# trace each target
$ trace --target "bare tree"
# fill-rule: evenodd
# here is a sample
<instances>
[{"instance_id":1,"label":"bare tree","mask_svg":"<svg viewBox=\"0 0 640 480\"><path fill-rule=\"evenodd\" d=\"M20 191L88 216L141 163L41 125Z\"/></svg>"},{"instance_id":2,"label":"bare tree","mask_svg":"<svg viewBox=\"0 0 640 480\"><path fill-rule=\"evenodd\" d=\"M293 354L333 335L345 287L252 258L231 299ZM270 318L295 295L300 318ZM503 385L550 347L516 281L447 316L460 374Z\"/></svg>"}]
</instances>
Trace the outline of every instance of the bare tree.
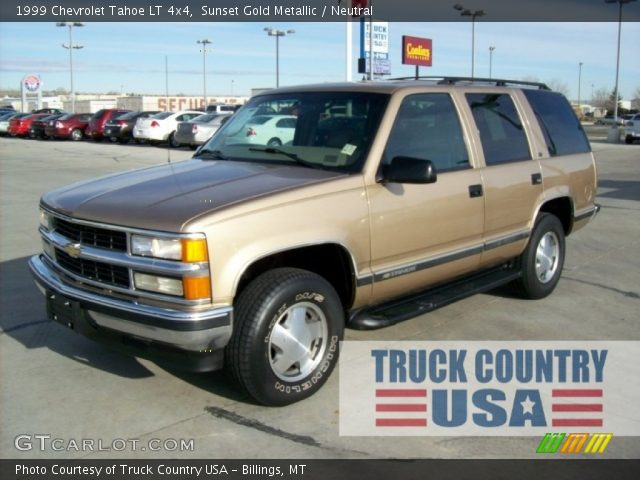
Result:
<instances>
[{"instance_id":1,"label":"bare tree","mask_svg":"<svg viewBox=\"0 0 640 480\"><path fill-rule=\"evenodd\" d=\"M592 101L594 106L598 108L606 108L609 101L609 91L605 88L601 87L594 91L593 95L593 99Z\"/></svg>"},{"instance_id":2,"label":"bare tree","mask_svg":"<svg viewBox=\"0 0 640 480\"><path fill-rule=\"evenodd\" d=\"M633 94L632 105L632 109L640 110L640 86L637 86Z\"/></svg>"},{"instance_id":3,"label":"bare tree","mask_svg":"<svg viewBox=\"0 0 640 480\"><path fill-rule=\"evenodd\" d=\"M551 79L550 81L546 82L550 89L554 91L558 92L562 94L566 97L568 97L569 93L569 89L568 85L564 81L557 79Z\"/></svg>"}]
</instances>

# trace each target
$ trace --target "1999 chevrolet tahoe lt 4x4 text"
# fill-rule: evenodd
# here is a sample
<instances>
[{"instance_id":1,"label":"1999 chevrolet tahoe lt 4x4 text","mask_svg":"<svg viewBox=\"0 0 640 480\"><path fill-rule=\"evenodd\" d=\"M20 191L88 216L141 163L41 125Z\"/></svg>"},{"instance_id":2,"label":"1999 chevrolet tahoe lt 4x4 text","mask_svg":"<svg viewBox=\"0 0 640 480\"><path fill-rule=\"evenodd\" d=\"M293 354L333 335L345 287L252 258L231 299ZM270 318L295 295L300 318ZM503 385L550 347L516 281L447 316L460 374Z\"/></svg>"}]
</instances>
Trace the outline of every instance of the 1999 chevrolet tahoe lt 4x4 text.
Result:
<instances>
[{"instance_id":1,"label":"1999 chevrolet tahoe lt 4x4 text","mask_svg":"<svg viewBox=\"0 0 640 480\"><path fill-rule=\"evenodd\" d=\"M344 327L371 329L390 325L475 293L510 282L525 298L541 298L551 293L560 277L565 255L565 237L586 225L596 213L596 168L588 140L566 99L542 85L519 82L443 78L436 80L399 80L375 83L331 84L276 89L252 98L190 160L123 173L65 187L42 196L40 232L45 250L30 260L30 269L46 298L49 317L81 333L159 363L201 371L227 367L238 382L255 400L268 405L284 405L306 398L321 387L336 364Z\"/></svg>"}]
</instances>

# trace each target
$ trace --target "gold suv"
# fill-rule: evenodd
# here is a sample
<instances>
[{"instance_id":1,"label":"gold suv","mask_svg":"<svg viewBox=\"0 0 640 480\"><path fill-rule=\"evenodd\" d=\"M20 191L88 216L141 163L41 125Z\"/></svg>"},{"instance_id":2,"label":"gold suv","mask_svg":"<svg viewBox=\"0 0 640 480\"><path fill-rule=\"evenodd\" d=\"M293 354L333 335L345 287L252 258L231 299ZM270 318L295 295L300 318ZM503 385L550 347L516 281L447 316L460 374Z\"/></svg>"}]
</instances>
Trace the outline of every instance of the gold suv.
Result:
<instances>
[{"instance_id":1,"label":"gold suv","mask_svg":"<svg viewBox=\"0 0 640 480\"><path fill-rule=\"evenodd\" d=\"M42 196L40 232L45 250L30 260L31 271L46 297L49 317L83 334L159 363L204 372L227 366L243 389L266 405L284 405L306 398L320 388L335 366L345 326L361 329L380 328L421 314L469 295L510 282L524 298L541 298L551 293L559 280L565 256L565 237L586 225L596 213L596 169L589 143L566 98L539 83L442 78L350 84L327 84L276 89L251 98L190 160L124 173L62 188Z\"/></svg>"}]
</instances>

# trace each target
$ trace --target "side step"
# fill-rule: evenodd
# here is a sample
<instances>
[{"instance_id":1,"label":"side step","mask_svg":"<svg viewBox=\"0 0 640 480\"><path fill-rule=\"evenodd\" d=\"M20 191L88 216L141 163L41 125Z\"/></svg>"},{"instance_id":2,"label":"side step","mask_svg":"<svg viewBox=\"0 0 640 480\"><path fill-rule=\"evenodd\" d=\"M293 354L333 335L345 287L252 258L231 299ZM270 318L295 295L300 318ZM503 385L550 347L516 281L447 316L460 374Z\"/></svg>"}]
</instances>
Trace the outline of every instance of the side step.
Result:
<instances>
[{"instance_id":1,"label":"side step","mask_svg":"<svg viewBox=\"0 0 640 480\"><path fill-rule=\"evenodd\" d=\"M412 318L439 308L472 295L488 291L517 279L522 275L520 271L508 266L503 266L497 269L491 269L457 281L423 292L414 294L382 304L358 310L352 313L347 326L359 330L369 330L383 328Z\"/></svg>"}]
</instances>

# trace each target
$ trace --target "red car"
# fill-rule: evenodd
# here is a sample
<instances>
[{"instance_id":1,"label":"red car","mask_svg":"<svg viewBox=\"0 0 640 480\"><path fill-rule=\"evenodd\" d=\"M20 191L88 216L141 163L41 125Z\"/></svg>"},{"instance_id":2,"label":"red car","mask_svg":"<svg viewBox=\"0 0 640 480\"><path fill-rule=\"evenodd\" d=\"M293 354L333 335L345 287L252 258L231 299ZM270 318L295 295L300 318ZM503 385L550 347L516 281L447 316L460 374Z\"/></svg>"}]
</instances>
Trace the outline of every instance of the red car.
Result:
<instances>
[{"instance_id":1,"label":"red car","mask_svg":"<svg viewBox=\"0 0 640 480\"><path fill-rule=\"evenodd\" d=\"M84 132L92 116L90 113L83 113L81 114L69 114L54 120L49 121L45 127L45 135L52 138L69 138L75 141L83 140Z\"/></svg>"},{"instance_id":2,"label":"red car","mask_svg":"<svg viewBox=\"0 0 640 480\"><path fill-rule=\"evenodd\" d=\"M104 127L106 122L130 111L131 110L117 109L102 109L95 113L91 118L85 133L86 135L96 141L101 141L104 137Z\"/></svg>"},{"instance_id":3,"label":"red car","mask_svg":"<svg viewBox=\"0 0 640 480\"><path fill-rule=\"evenodd\" d=\"M20 118L13 118L9 123L9 127L8 132L11 136L24 137L28 135L31 125L34 120L48 116L50 114L42 113L37 114L33 114Z\"/></svg>"}]
</instances>

